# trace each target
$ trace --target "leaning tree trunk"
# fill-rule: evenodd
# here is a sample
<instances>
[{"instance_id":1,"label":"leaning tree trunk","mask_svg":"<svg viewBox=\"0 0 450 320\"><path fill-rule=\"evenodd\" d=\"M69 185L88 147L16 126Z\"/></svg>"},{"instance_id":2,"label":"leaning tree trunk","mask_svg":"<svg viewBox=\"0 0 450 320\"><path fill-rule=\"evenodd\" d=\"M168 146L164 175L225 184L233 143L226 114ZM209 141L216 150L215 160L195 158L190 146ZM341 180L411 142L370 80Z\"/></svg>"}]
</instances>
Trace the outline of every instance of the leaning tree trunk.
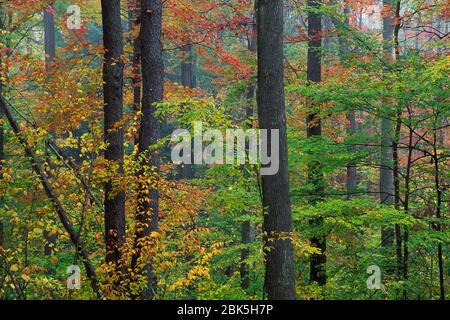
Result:
<instances>
[{"instance_id":1,"label":"leaning tree trunk","mask_svg":"<svg viewBox=\"0 0 450 320\"><path fill-rule=\"evenodd\" d=\"M9 106L5 99L0 94L0 109L4 114L8 120L15 135L23 146L25 150L26 156L30 159L33 170L39 177L44 190L47 196L52 203L59 218L62 224L77 252L81 257L88 277L91 283L92 288L99 298L101 293L99 287L97 275L95 269L90 260L89 255L82 242L79 235L75 230L71 222L68 214L65 210L48 178L46 173L39 161L35 153L25 137L18 123L14 118L12 114Z\"/></svg>"},{"instance_id":2,"label":"leaning tree trunk","mask_svg":"<svg viewBox=\"0 0 450 320\"><path fill-rule=\"evenodd\" d=\"M141 63L143 87L142 108L142 116L138 142L138 159L140 163L140 169L138 173L138 189L135 238L135 252L132 258L132 268L139 272L143 272L146 280L145 288L141 294L141 298L150 299L154 297L156 280L151 259L146 252L154 241L152 233L157 232L158 228L158 218L159 200L158 179L160 162L158 150L154 149L160 135L160 122L156 113L155 103L163 101L163 82L164 68L162 54L161 30L162 26L162 0L141 0L141 28L140 32L141 54ZM141 265L145 265L141 271Z\"/></svg>"},{"instance_id":3,"label":"leaning tree trunk","mask_svg":"<svg viewBox=\"0 0 450 320\"><path fill-rule=\"evenodd\" d=\"M315 11L321 7L321 1L313 0L308 0L308 7L311 9L308 14L308 35L309 39L308 44L307 73L307 78L310 83L321 83L321 72L322 68L321 61L322 33L321 14ZM310 239L312 246L320 250L320 253L311 255L310 268L310 283L315 282L321 286L326 284L326 240L323 234L318 234ZM324 188L324 180L320 161L316 160L308 164L308 181L313 187L312 195L309 198L309 202L313 205L323 198ZM307 116L307 138L322 136L322 128L320 115L316 111ZM318 218L310 221L310 224L315 227L319 227L323 225L323 218Z\"/></svg>"},{"instance_id":4,"label":"leaning tree trunk","mask_svg":"<svg viewBox=\"0 0 450 320\"><path fill-rule=\"evenodd\" d=\"M123 171L124 149L124 133L121 124L123 117L123 63L122 59L123 51L123 44L122 29L120 11L120 0L102 0L103 39L105 48L103 69L104 113L104 138L106 146L105 154L105 158L111 168L110 173L112 175L105 184L104 214L105 228L106 261L115 263L119 262L121 255L120 249L125 239L125 193L120 183L115 183L120 177Z\"/></svg>"},{"instance_id":5,"label":"leaning tree trunk","mask_svg":"<svg viewBox=\"0 0 450 320\"><path fill-rule=\"evenodd\" d=\"M258 81L257 103L260 129L269 130L274 129L279 131L279 170L275 175L262 175L262 183L263 205L265 209L263 228L265 235L265 259L266 267L264 289L269 299L279 299L292 300L296 298L293 250L292 241L290 237L292 230L292 221L289 188L287 133L284 90L283 39L283 0L258 0L256 6L257 22ZM268 150L272 149L270 136L268 133Z\"/></svg>"}]
</instances>

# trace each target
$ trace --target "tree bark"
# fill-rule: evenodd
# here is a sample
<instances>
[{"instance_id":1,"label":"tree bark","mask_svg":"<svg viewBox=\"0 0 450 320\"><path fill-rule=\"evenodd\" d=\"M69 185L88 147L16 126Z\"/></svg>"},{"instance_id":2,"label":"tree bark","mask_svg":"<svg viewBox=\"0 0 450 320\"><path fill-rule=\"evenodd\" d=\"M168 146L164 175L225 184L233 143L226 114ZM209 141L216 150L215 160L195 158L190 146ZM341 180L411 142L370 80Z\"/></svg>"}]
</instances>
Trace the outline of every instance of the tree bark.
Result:
<instances>
[{"instance_id":1,"label":"tree bark","mask_svg":"<svg viewBox=\"0 0 450 320\"><path fill-rule=\"evenodd\" d=\"M162 0L141 0L141 28L140 33L142 78L143 82L142 117L138 141L138 155L141 167L138 173L139 180L136 217L135 252L132 258L132 268L136 270L139 258L143 257L144 246L152 245L152 233L158 231L158 218L159 200L158 179L160 163L158 150L153 149L160 136L160 121L155 113L156 109L155 104L163 100L163 82L164 68L162 56L161 30L162 26ZM146 277L146 287L141 294L142 299L152 299L155 295L156 278L153 268L151 259L145 261L143 271Z\"/></svg>"},{"instance_id":2,"label":"tree bark","mask_svg":"<svg viewBox=\"0 0 450 320\"><path fill-rule=\"evenodd\" d=\"M307 71L307 80L312 83L320 83L322 67L321 61L322 37L322 29L321 14L315 11L321 7L321 1L317 0L308 0L308 7L314 10L308 12L308 35L309 39L308 44ZM310 239L311 245L321 251L311 256L310 267L310 283L315 282L321 286L326 285L326 241L325 236L319 234ZM324 184L320 161L314 161L308 164L308 181L313 187L313 193L309 198L309 202L313 205L322 200L324 191ZM312 113L307 116L307 138L322 136L321 116L317 113ZM318 218L310 221L311 226L320 228L323 224L323 218Z\"/></svg>"},{"instance_id":3,"label":"tree bark","mask_svg":"<svg viewBox=\"0 0 450 320\"><path fill-rule=\"evenodd\" d=\"M102 9L103 39L105 51L104 56L103 72L104 112L104 138L106 146L105 157L110 167L115 169L112 172L113 176L105 183L104 213L105 229L106 262L118 263L120 259L121 255L120 249L125 240L125 192L119 183L113 183L123 174L124 148L124 133L121 124L123 117L123 63L122 59L123 51L123 43L122 28L120 12L120 0L102 0Z\"/></svg>"},{"instance_id":4,"label":"tree bark","mask_svg":"<svg viewBox=\"0 0 450 320\"><path fill-rule=\"evenodd\" d=\"M263 205L265 209L263 228L265 235L265 261L266 265L264 289L269 299L278 300L292 300L296 298L293 250L291 237L292 227L292 221L289 188L287 133L284 90L283 17L283 0L258 0L256 5L257 21L258 80L257 103L260 129L274 129L279 130L279 171L274 175L268 175L262 176ZM272 148L269 136L268 141L268 151Z\"/></svg>"},{"instance_id":5,"label":"tree bark","mask_svg":"<svg viewBox=\"0 0 450 320\"><path fill-rule=\"evenodd\" d=\"M141 87L142 83L141 74L141 54L140 41L139 36L135 36L136 34L136 30L139 30L140 26L140 0L128 0L129 24L129 30L131 34L132 39L131 40L133 47L133 51L131 59L133 66L132 84L133 92L133 111L137 113L140 109L141 103Z\"/></svg>"}]
</instances>

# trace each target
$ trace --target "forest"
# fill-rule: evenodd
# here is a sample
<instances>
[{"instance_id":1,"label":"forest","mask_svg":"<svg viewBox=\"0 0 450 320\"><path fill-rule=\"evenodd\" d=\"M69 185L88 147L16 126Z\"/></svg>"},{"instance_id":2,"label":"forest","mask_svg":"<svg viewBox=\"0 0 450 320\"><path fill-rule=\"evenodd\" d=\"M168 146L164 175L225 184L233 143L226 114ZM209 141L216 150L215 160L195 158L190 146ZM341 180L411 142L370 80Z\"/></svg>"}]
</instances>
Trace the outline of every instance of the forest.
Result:
<instances>
[{"instance_id":1,"label":"forest","mask_svg":"<svg viewBox=\"0 0 450 320\"><path fill-rule=\"evenodd\" d=\"M0 300L445 300L449 298L450 210L450 80L450 1L444 0L0 0Z\"/></svg>"}]
</instances>

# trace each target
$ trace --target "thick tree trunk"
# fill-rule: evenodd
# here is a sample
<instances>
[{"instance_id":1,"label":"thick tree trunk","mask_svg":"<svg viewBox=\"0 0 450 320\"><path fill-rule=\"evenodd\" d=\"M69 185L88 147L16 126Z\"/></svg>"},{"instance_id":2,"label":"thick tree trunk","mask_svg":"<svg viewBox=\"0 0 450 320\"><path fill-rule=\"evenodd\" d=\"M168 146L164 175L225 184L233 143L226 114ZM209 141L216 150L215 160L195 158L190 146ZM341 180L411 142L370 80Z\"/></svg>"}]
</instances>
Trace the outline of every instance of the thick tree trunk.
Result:
<instances>
[{"instance_id":1,"label":"thick tree trunk","mask_svg":"<svg viewBox=\"0 0 450 320\"><path fill-rule=\"evenodd\" d=\"M321 14L311 10L308 14L308 34L309 38L308 45L307 74L307 79L312 83L321 83L321 72L322 68L321 61L322 35L322 29ZM310 268L310 283L315 282L321 286L326 284L326 240L324 236L319 234L310 239L312 246L318 248L320 253L311 255ZM313 185L313 194L309 198L309 202L314 205L323 198L324 186L323 175L321 171L321 165L319 161L314 161L308 165L308 179L310 184ZM321 136L322 130L320 115L315 113L307 115L307 137ZM315 10L321 7L321 1L315 0L308 0L308 7ZM320 227L323 223L323 219L319 218L310 221L311 226Z\"/></svg>"},{"instance_id":2,"label":"thick tree trunk","mask_svg":"<svg viewBox=\"0 0 450 320\"><path fill-rule=\"evenodd\" d=\"M380 178L379 182L380 198L380 203L388 205L392 205L394 201L394 184L393 167L392 150L391 148L393 139L392 134L392 121L389 114L387 113L382 117L381 130L381 141L380 164ZM393 57L393 42L394 30L392 14L386 14L383 18L383 32L384 50L387 61L392 61ZM391 228L382 228L381 233L381 240L382 246L390 246L393 244L394 230ZM387 8L391 9L391 0L383 0L383 5Z\"/></svg>"},{"instance_id":3,"label":"thick tree trunk","mask_svg":"<svg viewBox=\"0 0 450 320\"><path fill-rule=\"evenodd\" d=\"M140 296L145 299L150 299L154 297L155 293L156 278L153 269L151 258L147 259L143 253L144 248L152 245L152 233L158 231L158 218L159 200L158 179L160 162L158 150L150 149L155 146L160 136L160 121L155 113L156 109L154 104L163 100L163 82L164 68L162 56L161 28L162 24L162 0L141 0L141 28L140 32L142 77L143 83L142 117L138 141L138 155L141 167L138 173L139 184L138 188L137 211L136 216L135 253L132 258L132 268L134 269L141 263L145 265L143 271L147 279L146 287ZM145 259L145 261L139 261L139 257Z\"/></svg>"},{"instance_id":4,"label":"thick tree trunk","mask_svg":"<svg viewBox=\"0 0 450 320\"><path fill-rule=\"evenodd\" d=\"M120 12L120 0L102 0L103 41L105 50L104 57L103 71L104 111L104 136L106 147L105 154L105 158L113 169L112 176L105 184L104 214L105 228L106 261L111 262L118 263L121 255L120 249L125 239L125 193L120 184L115 182L123 172L124 148L124 133L120 123L123 118L123 63L122 59L123 51L123 43L122 28Z\"/></svg>"},{"instance_id":5,"label":"thick tree trunk","mask_svg":"<svg viewBox=\"0 0 450 320\"><path fill-rule=\"evenodd\" d=\"M90 261L89 255L84 246L78 234L71 223L69 216L63 207L55 191L49 181L46 173L40 164L36 155L23 134L19 125L14 118L8 105L3 96L0 96L0 109L6 117L12 128L14 133L24 147L25 149L26 156L30 158L32 167L35 172L38 176L45 191L47 196L52 203L64 228L68 234L76 250L81 257L88 277L91 283L92 288L97 295L100 296L100 292L96 272L94 267Z\"/></svg>"},{"instance_id":6,"label":"thick tree trunk","mask_svg":"<svg viewBox=\"0 0 450 320\"><path fill-rule=\"evenodd\" d=\"M55 27L54 16L46 9L44 12L44 35L45 57L45 65L47 73L51 72L50 69L51 63L55 61L56 55L56 42L55 38L56 34L55 31ZM56 241L57 239L56 234L51 234L47 229L44 233L45 244L44 247L44 255L47 256L52 255L53 251L56 246ZM47 159L47 164L50 168L50 161L51 160ZM47 8L50 9L51 5Z\"/></svg>"},{"instance_id":7,"label":"thick tree trunk","mask_svg":"<svg viewBox=\"0 0 450 320\"><path fill-rule=\"evenodd\" d=\"M265 258L266 266L264 287L268 298L276 300L284 299L288 300L295 299L296 295L295 288L295 281L292 240L285 237L292 232L292 221L289 188L287 134L284 91L283 40L283 0L258 0L256 5L257 23L258 71L258 83L257 100L260 129L274 129L279 130L279 171L274 175L268 175L262 176L263 205L265 209L263 228L265 235ZM272 148L269 136L268 141L268 151Z\"/></svg>"}]
</instances>

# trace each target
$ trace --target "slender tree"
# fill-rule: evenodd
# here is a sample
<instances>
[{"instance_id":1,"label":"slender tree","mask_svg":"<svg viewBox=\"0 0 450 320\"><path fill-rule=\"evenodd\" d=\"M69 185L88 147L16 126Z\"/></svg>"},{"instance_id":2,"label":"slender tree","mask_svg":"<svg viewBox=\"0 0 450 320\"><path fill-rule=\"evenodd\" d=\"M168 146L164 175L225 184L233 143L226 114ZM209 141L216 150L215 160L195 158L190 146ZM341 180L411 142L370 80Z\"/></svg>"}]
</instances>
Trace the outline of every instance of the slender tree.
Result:
<instances>
[{"instance_id":1,"label":"slender tree","mask_svg":"<svg viewBox=\"0 0 450 320\"><path fill-rule=\"evenodd\" d=\"M4 163L5 159L4 146L4 137L3 116L3 112L1 108L0 109L0 179L2 179L2 170ZM3 222L4 221L0 220L0 246L1 248L4 244L4 227ZM0 4L0 32L3 28L4 29L2 8L3 10L2 4ZM0 95L2 94L3 86L3 85L0 80ZM1 196L0 197L0 202L4 202ZM0 67L2 63L2 61L1 60L0 63Z\"/></svg>"},{"instance_id":2,"label":"slender tree","mask_svg":"<svg viewBox=\"0 0 450 320\"><path fill-rule=\"evenodd\" d=\"M308 0L308 37L307 80L311 83L321 83L321 78L322 66L321 62L322 56L321 52L322 46L322 16L318 11L322 3L318 0ZM311 245L320 250L320 253L312 254L310 264L310 282L316 282L320 285L325 285L326 281L326 238L322 235L318 234L310 239ZM313 187L312 194L309 198L309 202L314 205L323 198L324 188L324 184L320 161L316 160L308 164L308 181ZM311 112L307 117L307 138L318 137L322 136L322 125L320 116L318 112ZM318 218L310 221L310 225L320 228L323 223L323 218Z\"/></svg>"},{"instance_id":3,"label":"slender tree","mask_svg":"<svg viewBox=\"0 0 450 320\"><path fill-rule=\"evenodd\" d=\"M246 290L250 285L249 270L249 266L247 260L251 251L247 248L243 248L241 251L241 263L240 267L241 287ZM254 115L253 103L255 94L255 84L251 80L247 87L247 97L245 113L245 119L247 123L248 123ZM254 237L252 234L252 226L251 221L247 220L241 223L241 241L243 245L247 245L251 243ZM256 37L257 33L256 23L252 23L248 37L248 42L247 47L250 52L255 53L257 52L257 41ZM246 142L246 152L248 155L248 142ZM243 213L244 216L249 214L249 212L245 211ZM252 126L248 124L248 127Z\"/></svg>"},{"instance_id":4,"label":"slender tree","mask_svg":"<svg viewBox=\"0 0 450 320\"><path fill-rule=\"evenodd\" d=\"M141 168L138 173L138 192L136 219L135 252L132 258L132 268L136 269L139 265L144 264L143 272L146 278L146 287L140 296L145 299L154 298L156 279L151 261L144 252L145 246L152 243L152 233L158 230L159 191L157 184L160 162L158 152L154 147L160 136L160 121L155 113L156 109L155 103L163 101L163 86L164 66L162 56L161 30L162 26L162 0L141 0L141 26L140 33L141 55L141 67L143 86L142 109L142 116L138 141L138 155Z\"/></svg>"},{"instance_id":5,"label":"slender tree","mask_svg":"<svg viewBox=\"0 0 450 320\"><path fill-rule=\"evenodd\" d=\"M350 199L353 197L352 195L357 187L358 180L357 179L357 167L354 161L350 161L347 165L346 182L347 198ZM339 41L340 55L342 62L350 52L351 48L348 40L346 39L347 35L343 34L339 35ZM346 118L348 122L347 133L351 136L355 134L357 130L356 115L354 110L351 110L346 113ZM343 1L344 8L343 10L345 15L343 23L346 30L349 28L349 20L350 10L348 0ZM353 155L356 151L356 148L353 144L348 147L348 152Z\"/></svg>"},{"instance_id":6,"label":"slender tree","mask_svg":"<svg viewBox=\"0 0 450 320\"><path fill-rule=\"evenodd\" d=\"M56 53L55 26L54 16L51 12L52 6L50 6L44 10L44 36L45 58L45 66L47 74L51 72L50 68L56 57ZM56 234L52 234L47 230L45 230L44 233L45 244L44 249L44 255L48 256L52 254L56 245ZM50 168L50 162L47 158L47 164Z\"/></svg>"},{"instance_id":7,"label":"slender tree","mask_svg":"<svg viewBox=\"0 0 450 320\"><path fill-rule=\"evenodd\" d=\"M380 164L380 176L379 180L380 200L380 204L392 205L394 202L394 185L393 162L393 156L391 147L393 140L392 127L393 127L390 114L386 111L382 118L381 125L381 141ZM391 11L391 0L383 0L383 7L386 9L383 17L383 47L385 55L387 61L392 61L393 57L394 23ZM392 228L382 228L381 233L381 240L382 246L389 246L393 244L393 237L394 233ZM384 103L386 108L388 108L389 103L385 99Z\"/></svg>"},{"instance_id":8,"label":"slender tree","mask_svg":"<svg viewBox=\"0 0 450 320\"><path fill-rule=\"evenodd\" d=\"M122 169L124 156L124 135L121 123L123 116L123 43L122 28L120 12L120 0L102 0L103 39L105 48L103 69L104 93L104 138L106 146L105 154L105 158L109 163L110 171L112 175L105 184L104 214L105 228L106 261L117 263L121 257L120 248L124 241L125 237L125 194L123 189L120 184L115 182L122 173Z\"/></svg>"},{"instance_id":9,"label":"slender tree","mask_svg":"<svg viewBox=\"0 0 450 320\"><path fill-rule=\"evenodd\" d=\"M39 178L46 194L54 207L57 214L75 249L80 256L85 268L87 276L91 283L92 288L99 298L101 294L98 282L98 278L94 267L90 260L89 254L84 245L79 235L75 230L70 218L48 178L47 174L40 163L37 156L25 137L18 122L14 118L8 103L0 94L0 109L3 113L8 121L15 135L24 148L26 156L30 159L33 170Z\"/></svg>"},{"instance_id":10,"label":"slender tree","mask_svg":"<svg viewBox=\"0 0 450 320\"><path fill-rule=\"evenodd\" d=\"M192 44L188 43L189 44L184 45L181 50L183 54L182 58L181 67L181 82L183 86L190 88L196 88L197 84L195 59L192 48ZM182 164L181 167L181 179L190 179L194 178L194 164ZM193 157L191 154L191 160ZM190 149L193 150L193 148Z\"/></svg>"},{"instance_id":11,"label":"slender tree","mask_svg":"<svg viewBox=\"0 0 450 320\"><path fill-rule=\"evenodd\" d=\"M258 0L256 4L257 22L258 80L257 102L260 129L279 130L279 170L276 174L263 176L262 183L263 205L265 209L263 228L265 235L265 259L266 267L264 288L269 299L278 299L291 300L296 298L295 285L295 280L292 242L290 236L292 229L292 222L289 187L286 114L285 113L283 49L283 0ZM267 142L270 151L272 147L270 135Z\"/></svg>"}]
</instances>

